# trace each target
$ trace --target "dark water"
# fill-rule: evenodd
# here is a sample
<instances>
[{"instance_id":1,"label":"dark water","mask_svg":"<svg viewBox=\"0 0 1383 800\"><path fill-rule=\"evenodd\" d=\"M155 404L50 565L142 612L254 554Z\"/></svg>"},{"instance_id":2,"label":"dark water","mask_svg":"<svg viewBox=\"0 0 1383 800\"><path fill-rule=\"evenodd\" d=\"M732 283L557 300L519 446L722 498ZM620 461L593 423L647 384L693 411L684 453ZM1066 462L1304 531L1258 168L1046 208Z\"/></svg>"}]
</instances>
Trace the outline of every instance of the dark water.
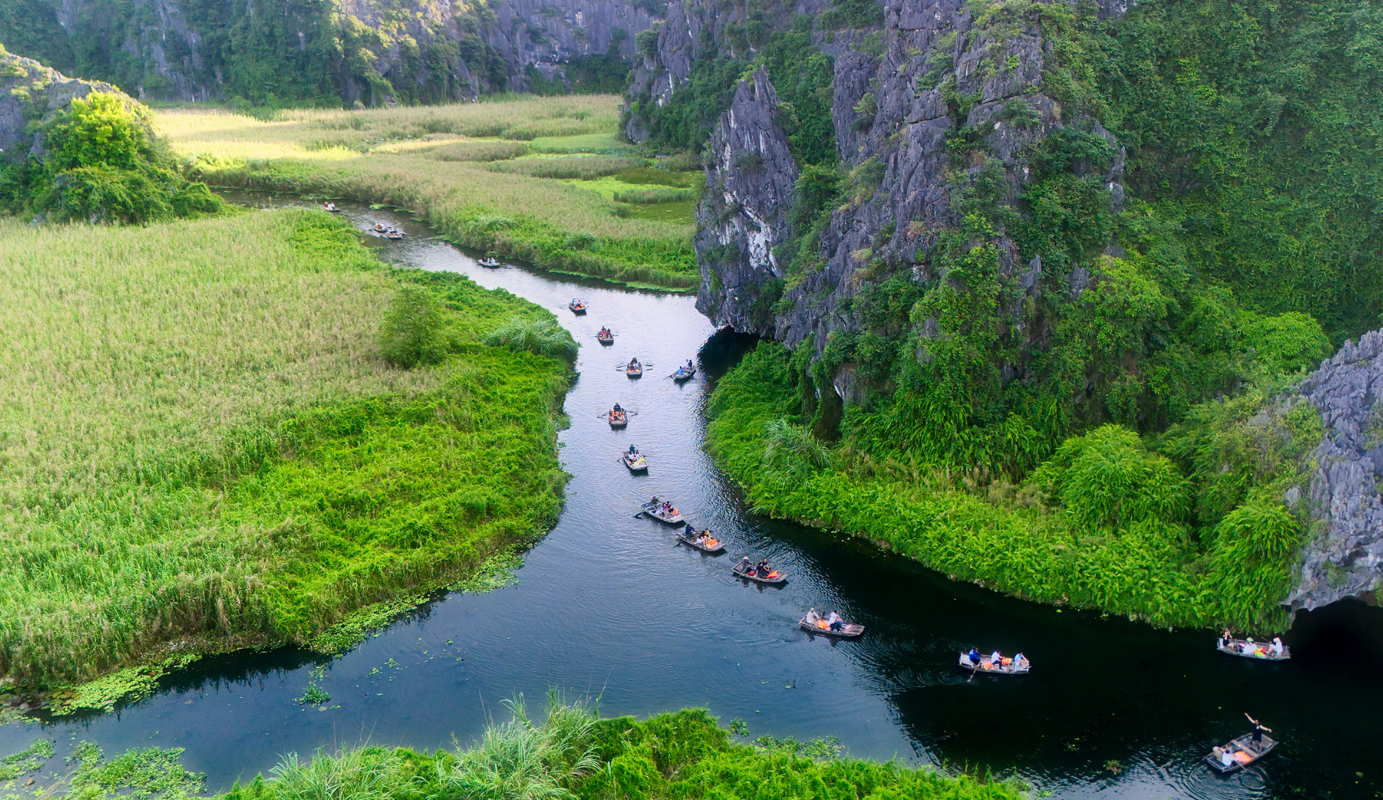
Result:
<instances>
[{"instance_id":1,"label":"dark water","mask_svg":"<svg viewBox=\"0 0 1383 800\"><path fill-rule=\"evenodd\" d=\"M1261 664L1219 655L1206 632L1168 633L1130 622L1025 603L955 582L871 546L752 515L703 450L704 408L713 380L753 343L715 331L687 297L633 292L511 267L489 270L402 216L346 204L346 215L362 227L379 220L403 226L411 236L401 244L379 242L385 257L406 265L465 273L484 286L503 288L552 310L582 345L578 380L565 401L572 426L561 435L564 468L573 475L560 523L527 557L516 585L482 596L455 596L439 601L339 659L325 662L289 651L211 659L166 681L159 695L106 716L0 728L0 752L13 752L39 736L55 737L61 750L76 739L93 738L110 754L134 746L184 747L187 767L206 773L212 790L274 767L281 753L364 742L434 748L475 738L489 715L504 716L501 701L522 692L533 706L552 688L599 699L601 713L643 715L690 706L707 706L724 721L744 719L752 736L838 737L851 754L1022 778L1057 797L1376 797L1383 788L1383 759L1372 729L1383 717L1383 612L1356 604L1329 608L1303 619L1288 639L1299 655L1291 664ZM1245 710L1262 719L1284 743L1268 759L1237 777L1215 776L1199 762L1210 746L1246 732ZM632 515L655 492L728 541L730 554L715 559L675 545L670 528ZM970 646L1025 651L1035 666L1030 677L967 679L955 666L958 650ZM798 632L795 623L807 607L836 608L869 628L859 643L835 643ZM781 590L743 585L728 570L741 554L766 555L792 578ZM316 667L332 702L323 711L297 704ZM650 475L630 476L616 456L632 442L650 456ZM597 415L615 401L635 411L627 431L612 431ZM679 362L699 356L702 372L685 386L666 379ZM634 355L649 367L637 382L615 368ZM603 348L593 337L603 323L616 332L616 344ZM565 307L573 295L584 298L591 312L576 318Z\"/></svg>"}]
</instances>

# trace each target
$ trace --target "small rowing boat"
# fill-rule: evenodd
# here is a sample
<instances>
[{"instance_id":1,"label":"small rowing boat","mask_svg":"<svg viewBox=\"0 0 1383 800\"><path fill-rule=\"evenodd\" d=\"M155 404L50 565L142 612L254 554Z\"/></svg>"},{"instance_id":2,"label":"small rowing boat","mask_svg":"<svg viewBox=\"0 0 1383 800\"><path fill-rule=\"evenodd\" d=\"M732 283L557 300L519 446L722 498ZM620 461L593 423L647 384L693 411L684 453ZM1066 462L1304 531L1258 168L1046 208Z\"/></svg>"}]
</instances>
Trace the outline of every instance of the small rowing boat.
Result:
<instances>
[{"instance_id":1,"label":"small rowing boat","mask_svg":"<svg viewBox=\"0 0 1383 800\"><path fill-rule=\"evenodd\" d=\"M608 414L608 421L611 428L626 428L628 421L628 416L627 411L621 410L618 411L612 410Z\"/></svg>"},{"instance_id":2,"label":"small rowing boat","mask_svg":"<svg viewBox=\"0 0 1383 800\"><path fill-rule=\"evenodd\" d=\"M614 334L607 329L603 329L596 334L596 337L602 345L609 345L614 343Z\"/></svg>"},{"instance_id":3,"label":"small rowing boat","mask_svg":"<svg viewBox=\"0 0 1383 800\"><path fill-rule=\"evenodd\" d=\"M323 208L329 213L340 213L341 209L337 208L334 203L326 203Z\"/></svg>"},{"instance_id":4,"label":"small rowing boat","mask_svg":"<svg viewBox=\"0 0 1383 800\"><path fill-rule=\"evenodd\" d=\"M384 235L385 238L391 240L399 240L403 239L405 235L403 232L396 230L389 230Z\"/></svg>"},{"instance_id":5,"label":"small rowing boat","mask_svg":"<svg viewBox=\"0 0 1383 800\"><path fill-rule=\"evenodd\" d=\"M1001 657L999 664L995 664L990 657L981 656L978 666L973 662L968 653L961 652L959 664L961 668L973 673L1003 675L1018 675L1027 674L1030 670L1030 664L1025 658L1021 666L1012 659Z\"/></svg>"},{"instance_id":6,"label":"small rowing boat","mask_svg":"<svg viewBox=\"0 0 1383 800\"><path fill-rule=\"evenodd\" d=\"M625 452L622 457L624 463L631 473L646 473L648 469L648 464L645 457L641 454L637 453L631 453Z\"/></svg>"},{"instance_id":7,"label":"small rowing boat","mask_svg":"<svg viewBox=\"0 0 1383 800\"><path fill-rule=\"evenodd\" d=\"M655 497L654 502L642 505L642 513L667 524L683 524L686 520L675 508L671 508L670 511L661 511L662 504L657 502Z\"/></svg>"},{"instance_id":8,"label":"small rowing boat","mask_svg":"<svg viewBox=\"0 0 1383 800\"><path fill-rule=\"evenodd\" d=\"M642 376L643 372L643 366L636 360L626 365L625 370L628 377L633 378L638 378Z\"/></svg>"},{"instance_id":9,"label":"small rowing boat","mask_svg":"<svg viewBox=\"0 0 1383 800\"><path fill-rule=\"evenodd\" d=\"M689 538L680 533L677 536L679 542L687 546L707 554L716 555L724 553L725 549L724 545L718 540L710 536L708 531L703 531L706 535L706 540L704 544L697 541L695 537Z\"/></svg>"},{"instance_id":10,"label":"small rowing boat","mask_svg":"<svg viewBox=\"0 0 1383 800\"><path fill-rule=\"evenodd\" d=\"M787 580L786 575L777 570L771 570L764 576L759 576L746 571L742 571L737 567L732 567L732 574L741 579L751 581L765 585L780 586L786 584Z\"/></svg>"},{"instance_id":11,"label":"small rowing boat","mask_svg":"<svg viewBox=\"0 0 1383 800\"><path fill-rule=\"evenodd\" d=\"M1291 659L1290 648L1284 646L1281 654L1273 653L1269 642L1253 642L1248 640L1228 639L1220 638L1216 644L1217 650L1228 655L1257 660L1270 661L1285 661Z\"/></svg>"},{"instance_id":12,"label":"small rowing boat","mask_svg":"<svg viewBox=\"0 0 1383 800\"><path fill-rule=\"evenodd\" d=\"M575 314L579 315L583 315L587 313L587 309L581 301L577 300L573 300L569 305L570 310Z\"/></svg>"},{"instance_id":13,"label":"small rowing boat","mask_svg":"<svg viewBox=\"0 0 1383 800\"><path fill-rule=\"evenodd\" d=\"M500 266L500 261L493 256L487 255L479 260L478 262L480 266L488 268L496 268Z\"/></svg>"},{"instance_id":14,"label":"small rowing boat","mask_svg":"<svg viewBox=\"0 0 1383 800\"><path fill-rule=\"evenodd\" d=\"M673 380L680 383L690 379L694 376L696 371L694 367L683 366L678 368L671 376Z\"/></svg>"},{"instance_id":15,"label":"small rowing boat","mask_svg":"<svg viewBox=\"0 0 1383 800\"><path fill-rule=\"evenodd\" d=\"M1251 733L1239 737L1224 746L1214 748L1211 753L1205 756L1205 761L1214 769L1223 774L1227 774L1241 770L1253 764L1268 754L1278 743L1268 735L1263 735L1260 742L1255 745Z\"/></svg>"},{"instance_id":16,"label":"small rowing boat","mask_svg":"<svg viewBox=\"0 0 1383 800\"><path fill-rule=\"evenodd\" d=\"M829 624L825 618L819 617L814 624L809 621L810 612L799 621L799 627L810 634L819 635L843 639L859 639L865 630L865 626L852 623L842 623L842 630L831 630Z\"/></svg>"}]
</instances>

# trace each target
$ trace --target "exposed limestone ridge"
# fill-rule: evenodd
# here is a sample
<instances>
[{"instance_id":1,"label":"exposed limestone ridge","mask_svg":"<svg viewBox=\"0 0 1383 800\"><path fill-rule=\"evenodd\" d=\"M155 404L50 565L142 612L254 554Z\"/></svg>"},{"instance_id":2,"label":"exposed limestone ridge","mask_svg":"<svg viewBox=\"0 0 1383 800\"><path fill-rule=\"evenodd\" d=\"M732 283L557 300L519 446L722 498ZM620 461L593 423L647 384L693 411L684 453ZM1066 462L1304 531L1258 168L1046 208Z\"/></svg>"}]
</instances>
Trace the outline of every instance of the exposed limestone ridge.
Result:
<instances>
[{"instance_id":1,"label":"exposed limestone ridge","mask_svg":"<svg viewBox=\"0 0 1383 800\"><path fill-rule=\"evenodd\" d=\"M719 324L768 335L773 334L771 310L755 304L757 286L783 275L771 249L787 238L786 218L799 168L789 150L785 132L774 116L779 101L766 72L762 67L738 85L730 108L724 113L707 146L707 188L697 212L696 247L698 254L713 253L716 270L714 274L704 258L697 307Z\"/></svg>"},{"instance_id":2,"label":"exposed limestone ridge","mask_svg":"<svg viewBox=\"0 0 1383 800\"><path fill-rule=\"evenodd\" d=\"M1317 522L1315 537L1307 544L1300 574L1286 602L1292 611L1317 608L1346 597L1370 598L1379 588L1383 570L1383 501L1378 484L1383 477L1383 418L1380 413L1383 396L1383 329L1364 334L1357 343L1350 341L1300 384L1298 391L1319 409L1326 432L1314 455L1317 466L1310 480L1310 507ZM1293 498L1283 498L1291 506Z\"/></svg>"}]
</instances>

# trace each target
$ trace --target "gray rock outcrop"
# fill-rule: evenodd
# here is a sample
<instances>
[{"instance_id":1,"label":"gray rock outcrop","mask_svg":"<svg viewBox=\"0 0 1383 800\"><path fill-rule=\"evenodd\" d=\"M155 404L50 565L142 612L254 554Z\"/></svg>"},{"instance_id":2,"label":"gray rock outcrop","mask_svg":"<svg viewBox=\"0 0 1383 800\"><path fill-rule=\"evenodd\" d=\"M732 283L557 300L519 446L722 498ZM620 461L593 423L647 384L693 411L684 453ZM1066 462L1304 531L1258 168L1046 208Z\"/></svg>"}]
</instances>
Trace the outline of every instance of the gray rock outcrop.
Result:
<instances>
[{"instance_id":1,"label":"gray rock outcrop","mask_svg":"<svg viewBox=\"0 0 1383 800\"><path fill-rule=\"evenodd\" d=\"M1379 487L1383 474L1383 352L1383 331L1373 331L1346 345L1301 383L1297 391L1319 409L1326 433L1313 455L1317 465L1310 478L1309 493L1311 516L1315 521L1296 582L1285 604L1293 611L1314 609L1349 596L1373 600L1383 578L1383 500Z\"/></svg>"},{"instance_id":2,"label":"gray rock outcrop","mask_svg":"<svg viewBox=\"0 0 1383 800\"><path fill-rule=\"evenodd\" d=\"M22 163L31 158L42 161L45 154L43 135L34 133L29 123L49 121L59 112L67 109L73 99L84 97L94 91L114 93L132 105L134 101L109 84L69 78L35 60L10 54L0 55L0 152L0 160L10 163Z\"/></svg>"}]
</instances>

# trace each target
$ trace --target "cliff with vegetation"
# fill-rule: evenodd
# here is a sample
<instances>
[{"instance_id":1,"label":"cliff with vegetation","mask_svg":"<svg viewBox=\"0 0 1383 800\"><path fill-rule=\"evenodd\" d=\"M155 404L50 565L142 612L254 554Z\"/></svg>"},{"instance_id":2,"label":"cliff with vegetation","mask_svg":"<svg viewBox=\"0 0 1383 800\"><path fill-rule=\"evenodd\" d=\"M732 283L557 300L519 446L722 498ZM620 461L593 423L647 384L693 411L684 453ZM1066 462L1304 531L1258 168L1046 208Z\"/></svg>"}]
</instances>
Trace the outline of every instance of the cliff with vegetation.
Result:
<instances>
[{"instance_id":1,"label":"cliff with vegetation","mask_svg":"<svg viewBox=\"0 0 1383 800\"><path fill-rule=\"evenodd\" d=\"M635 51L635 37L664 14L664 4L642 0L473 0L455 3L429 0L255 0L231 4L201 0L0 0L0 44L71 74L110 82L143 99L195 101L240 100L253 104L385 105L472 99L485 92L530 91L541 93L621 90Z\"/></svg>"},{"instance_id":2,"label":"cliff with vegetation","mask_svg":"<svg viewBox=\"0 0 1383 800\"><path fill-rule=\"evenodd\" d=\"M1349 437L1345 455L1336 455L1339 394L1344 378L1291 387L1339 343L1377 326L1383 303L1379 210L1383 160L1367 122L1379 113L1375 10L1356 2L1096 3L931 0L913 4L842 0L783 4L762 0L741 5L683 3L644 45L629 91L626 133L655 146L702 148L708 182L698 212L699 307L720 324L779 340L741 368L756 384L728 380L717 395L711 445L763 508L890 541L936 567L1028 596L1139 615L1169 624L1278 625L1285 611L1372 591L1379 581L1369 517L1368 437ZM1367 429L1372 395L1359 395L1351 424Z\"/></svg>"}]
</instances>

